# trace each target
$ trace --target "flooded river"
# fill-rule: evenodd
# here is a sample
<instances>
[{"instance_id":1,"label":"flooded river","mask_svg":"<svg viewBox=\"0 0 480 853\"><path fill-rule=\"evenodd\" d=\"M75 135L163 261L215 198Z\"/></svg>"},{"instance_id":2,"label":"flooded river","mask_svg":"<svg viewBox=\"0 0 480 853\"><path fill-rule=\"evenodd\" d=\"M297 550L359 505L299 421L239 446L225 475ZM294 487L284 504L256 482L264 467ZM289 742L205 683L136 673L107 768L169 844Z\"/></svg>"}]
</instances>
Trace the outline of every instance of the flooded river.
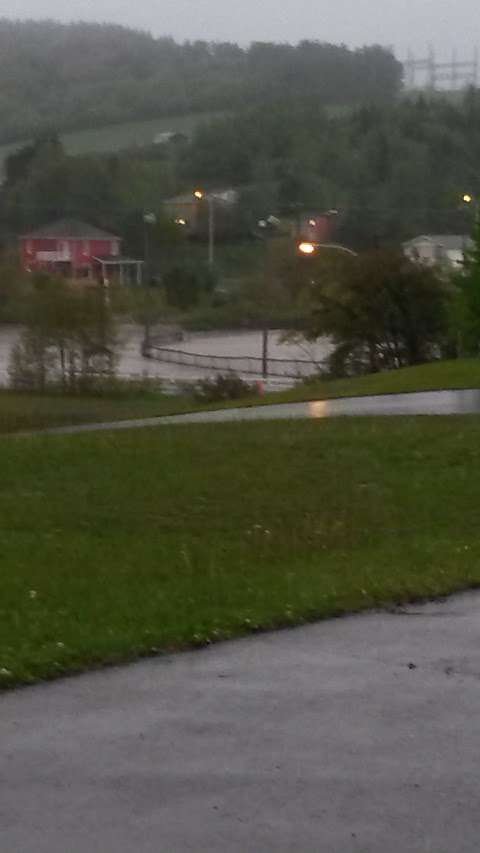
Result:
<instances>
[{"instance_id":1,"label":"flooded river","mask_svg":"<svg viewBox=\"0 0 480 853\"><path fill-rule=\"evenodd\" d=\"M149 377L181 382L198 379L213 374L212 369L168 363L143 357L141 353L143 329L133 326L123 326L120 331L121 348L118 372L120 376L132 378ZM183 340L168 346L172 349L178 349L183 352L208 356L258 359L258 374L249 377L253 379L261 376L262 333L258 331L228 331L213 333L197 333L187 334ZM316 372L316 368L328 354L330 348L327 340L319 340L313 344L288 342L282 340L283 332L276 330L269 332L269 358L274 359L297 360L312 363L305 370L305 374ZM20 333L19 327L1 327L0 332L0 383L4 386L8 381L8 367L11 350ZM291 385L293 380L277 378L270 380L271 387L282 387ZM243 373L240 365L239 373Z\"/></svg>"}]
</instances>

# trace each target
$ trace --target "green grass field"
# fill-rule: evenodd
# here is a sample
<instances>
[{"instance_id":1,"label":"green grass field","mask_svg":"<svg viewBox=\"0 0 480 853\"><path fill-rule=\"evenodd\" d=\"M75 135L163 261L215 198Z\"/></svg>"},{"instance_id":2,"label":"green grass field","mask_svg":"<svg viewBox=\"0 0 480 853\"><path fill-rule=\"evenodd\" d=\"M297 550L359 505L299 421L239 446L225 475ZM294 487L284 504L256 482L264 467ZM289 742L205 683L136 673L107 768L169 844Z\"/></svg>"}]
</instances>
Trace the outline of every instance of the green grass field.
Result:
<instances>
[{"instance_id":1,"label":"green grass field","mask_svg":"<svg viewBox=\"0 0 480 853\"><path fill-rule=\"evenodd\" d=\"M105 664L266 629L448 592L480 583L479 507L480 503L480 419L476 417L378 419L191 426L65 437L3 438L0 442L0 515L2 522L0 557L0 684L5 688Z\"/></svg>"},{"instance_id":2,"label":"green grass field","mask_svg":"<svg viewBox=\"0 0 480 853\"><path fill-rule=\"evenodd\" d=\"M186 115L167 117L143 121L135 121L96 128L69 132L61 135L61 139L68 154L74 155L92 153L103 153L114 152L134 147L145 147L153 144L156 134L170 130L190 134L199 123L221 115L223 113L192 113ZM5 158L27 144L29 140L21 140L15 143L0 145L0 172L3 168Z\"/></svg>"},{"instance_id":3,"label":"green grass field","mask_svg":"<svg viewBox=\"0 0 480 853\"><path fill-rule=\"evenodd\" d=\"M160 394L148 393L130 396L126 394L115 396L84 396L52 394L34 394L0 391L0 433L10 433L34 429L40 429L86 423L105 422L144 417L154 417L166 414L187 412L199 407L191 397L172 397Z\"/></svg>"}]
</instances>

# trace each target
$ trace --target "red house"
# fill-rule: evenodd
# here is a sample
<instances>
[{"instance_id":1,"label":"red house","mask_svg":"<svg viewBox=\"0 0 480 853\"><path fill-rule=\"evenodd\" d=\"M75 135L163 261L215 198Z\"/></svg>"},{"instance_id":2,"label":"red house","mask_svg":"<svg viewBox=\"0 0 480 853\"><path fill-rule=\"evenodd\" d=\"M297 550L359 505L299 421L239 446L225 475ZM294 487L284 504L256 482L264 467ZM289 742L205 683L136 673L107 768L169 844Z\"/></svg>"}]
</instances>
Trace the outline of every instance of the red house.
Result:
<instances>
[{"instance_id":1,"label":"red house","mask_svg":"<svg viewBox=\"0 0 480 853\"><path fill-rule=\"evenodd\" d=\"M24 270L30 272L42 270L59 273L71 278L87 278L107 282L112 278L117 278L122 283L134 279L135 283L141 283L142 271L142 262L121 256L121 238L90 225L76 220L63 219L53 223L20 237L20 251L21 263Z\"/></svg>"}]
</instances>

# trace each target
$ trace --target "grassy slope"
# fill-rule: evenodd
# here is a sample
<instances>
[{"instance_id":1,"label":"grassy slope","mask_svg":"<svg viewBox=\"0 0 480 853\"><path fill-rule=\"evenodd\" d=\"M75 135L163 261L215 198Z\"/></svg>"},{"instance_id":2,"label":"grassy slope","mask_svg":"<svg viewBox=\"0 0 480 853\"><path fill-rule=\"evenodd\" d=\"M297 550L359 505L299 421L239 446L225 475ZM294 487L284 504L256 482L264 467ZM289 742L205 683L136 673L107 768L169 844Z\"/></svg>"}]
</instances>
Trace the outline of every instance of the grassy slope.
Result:
<instances>
[{"instance_id":1,"label":"grassy slope","mask_svg":"<svg viewBox=\"0 0 480 853\"><path fill-rule=\"evenodd\" d=\"M172 130L178 132L190 134L199 123L223 114L221 113L193 113L179 116L165 117L143 121L135 121L60 134L67 153L74 155L79 154L113 152L134 147L146 147L153 143L155 136L159 133ZM28 140L22 140L15 143L0 145L0 171L6 157L28 144Z\"/></svg>"},{"instance_id":2,"label":"grassy slope","mask_svg":"<svg viewBox=\"0 0 480 853\"><path fill-rule=\"evenodd\" d=\"M166 116L155 119L151 119L114 124L101 127L61 133L61 138L66 150L70 154L104 153L120 151L133 147L146 147L153 143L155 136L159 133L171 130L189 135L199 123L226 115L225 111L209 112L196 112L173 116ZM0 144L0 173L3 168L3 163L6 157L28 144L29 140L25 139L16 142ZM351 111L350 107L341 106L326 108L333 117L342 116Z\"/></svg>"},{"instance_id":3,"label":"grassy slope","mask_svg":"<svg viewBox=\"0 0 480 853\"><path fill-rule=\"evenodd\" d=\"M449 389L480 388L480 359L460 359L448 361L442 361L405 368L393 371L340 380L318 380L275 395L275 402L334 398L338 397L357 396ZM270 403L270 394L265 400Z\"/></svg>"},{"instance_id":4,"label":"grassy slope","mask_svg":"<svg viewBox=\"0 0 480 853\"><path fill-rule=\"evenodd\" d=\"M190 397L173 397L150 394L140 395L136 397L69 397L22 394L0 391L0 433L8 433L25 430L91 422L103 422L142 417L153 417L215 407L276 403L372 394L379 394L426 390L465 388L480 388L480 360L475 359L442 362L357 378L332 381L322 380L299 386L288 391L222 404L207 406L197 403Z\"/></svg>"},{"instance_id":5,"label":"grassy slope","mask_svg":"<svg viewBox=\"0 0 480 853\"><path fill-rule=\"evenodd\" d=\"M480 418L410 418L192 426L68 437L4 438L0 443L0 515L3 527L0 554L0 683L5 687L105 663L244 633L253 629L291 624L390 602L445 593L480 582L478 507L480 503Z\"/></svg>"},{"instance_id":6,"label":"grassy slope","mask_svg":"<svg viewBox=\"0 0 480 853\"><path fill-rule=\"evenodd\" d=\"M143 417L153 417L166 414L190 411L195 407L194 401L187 397L172 397L150 394L136 396L102 397L46 395L0 391L0 433L10 433L19 431L93 422L104 422Z\"/></svg>"}]
</instances>

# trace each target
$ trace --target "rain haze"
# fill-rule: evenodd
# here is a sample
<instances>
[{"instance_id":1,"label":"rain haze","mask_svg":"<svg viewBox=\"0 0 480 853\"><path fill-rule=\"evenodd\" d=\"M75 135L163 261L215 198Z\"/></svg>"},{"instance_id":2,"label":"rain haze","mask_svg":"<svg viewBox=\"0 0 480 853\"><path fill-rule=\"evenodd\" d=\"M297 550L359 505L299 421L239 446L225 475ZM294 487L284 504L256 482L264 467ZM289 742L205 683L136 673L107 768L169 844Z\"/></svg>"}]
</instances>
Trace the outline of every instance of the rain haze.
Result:
<instances>
[{"instance_id":1,"label":"rain haze","mask_svg":"<svg viewBox=\"0 0 480 853\"><path fill-rule=\"evenodd\" d=\"M305 38L357 46L374 43L392 46L400 59L410 50L423 53L429 43L440 53L447 57L453 49L460 55L471 54L480 24L480 5L477 0L390 0L338 0L317 0L316 4L308 0L246 0L241 4L226 3L222 0L146 0L141 4L132 4L131 0L80 0L67 4L62 0L16 0L15 3L0 2L0 16L12 18L36 18L49 17L65 21L73 20L106 21L151 31L156 35L172 35L176 40L196 39L236 41L245 44L255 40L294 42Z\"/></svg>"}]
</instances>

